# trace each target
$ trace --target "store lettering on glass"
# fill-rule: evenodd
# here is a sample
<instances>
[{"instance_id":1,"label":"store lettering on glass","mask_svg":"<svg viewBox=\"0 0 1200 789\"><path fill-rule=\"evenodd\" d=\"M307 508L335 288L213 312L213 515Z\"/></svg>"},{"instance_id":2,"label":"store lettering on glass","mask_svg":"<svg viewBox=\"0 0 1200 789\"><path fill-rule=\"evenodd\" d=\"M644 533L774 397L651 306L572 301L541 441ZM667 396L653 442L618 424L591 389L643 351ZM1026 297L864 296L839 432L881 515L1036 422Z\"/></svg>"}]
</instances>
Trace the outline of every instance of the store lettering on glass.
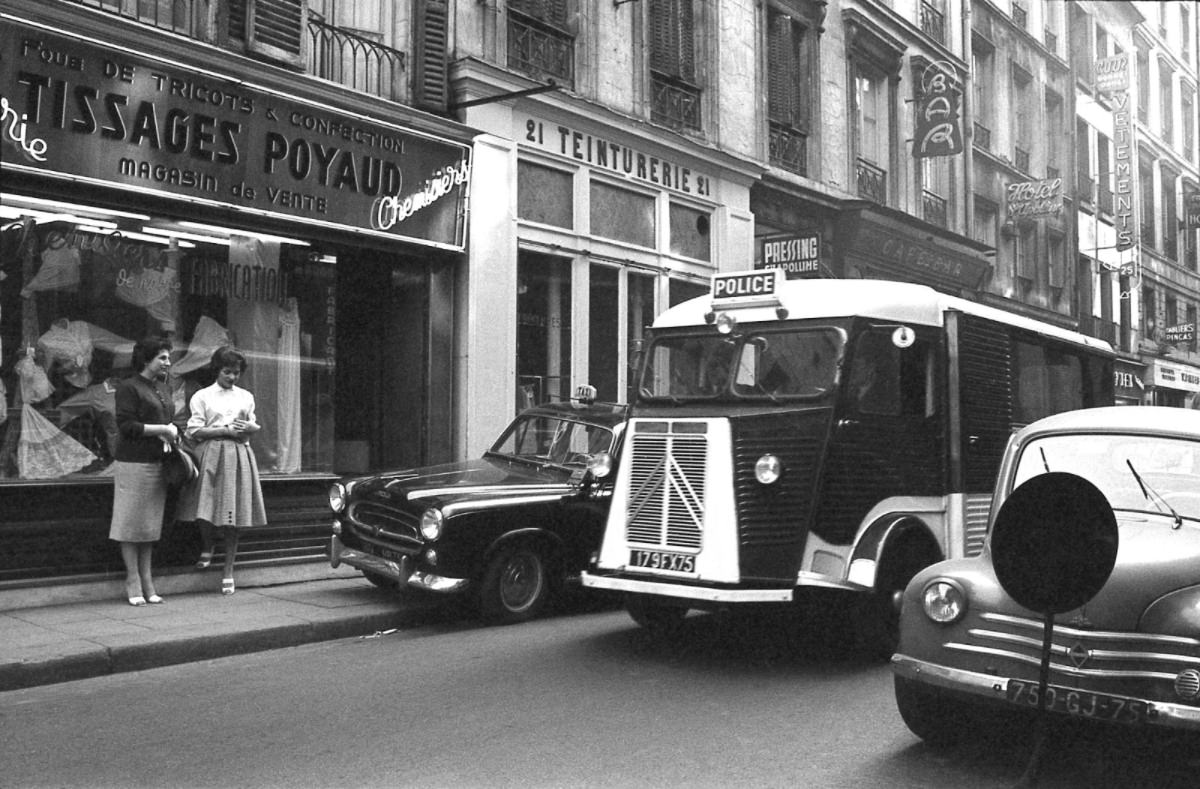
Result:
<instances>
[{"instance_id":1,"label":"store lettering on glass","mask_svg":"<svg viewBox=\"0 0 1200 789\"><path fill-rule=\"evenodd\" d=\"M444 167L434 172L418 191L401 198L398 188L394 194L380 197L375 200L372 207L370 219L372 228L378 230L387 230L411 216L418 211L431 205L469 180L469 162L464 158L457 165Z\"/></svg>"},{"instance_id":2,"label":"store lettering on glass","mask_svg":"<svg viewBox=\"0 0 1200 789\"><path fill-rule=\"evenodd\" d=\"M6 97L0 96L0 132L4 139L14 144L24 157L29 161L44 162L46 158L47 144L43 138L28 138L27 115L18 112L9 103Z\"/></svg>"},{"instance_id":3,"label":"store lettering on glass","mask_svg":"<svg viewBox=\"0 0 1200 789\"><path fill-rule=\"evenodd\" d=\"M269 267L232 264L227 260L213 259L194 259L186 262L183 277L187 287L187 295L200 296L214 296L241 301L283 304L293 293L291 274Z\"/></svg>"}]
</instances>

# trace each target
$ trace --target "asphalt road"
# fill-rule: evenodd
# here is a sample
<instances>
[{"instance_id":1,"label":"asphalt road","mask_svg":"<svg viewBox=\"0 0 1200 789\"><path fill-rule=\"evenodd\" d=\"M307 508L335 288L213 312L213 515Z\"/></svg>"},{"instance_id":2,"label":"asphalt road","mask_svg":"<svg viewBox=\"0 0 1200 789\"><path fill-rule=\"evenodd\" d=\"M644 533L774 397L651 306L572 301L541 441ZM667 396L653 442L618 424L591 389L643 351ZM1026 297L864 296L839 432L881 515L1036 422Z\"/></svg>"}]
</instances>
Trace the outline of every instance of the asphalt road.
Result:
<instances>
[{"instance_id":1,"label":"asphalt road","mask_svg":"<svg viewBox=\"0 0 1200 789\"><path fill-rule=\"evenodd\" d=\"M619 610L586 608L514 627L485 627L452 614L412 630L0 693L0 787L570 787L581 786L648 787L1010 787L1021 778L1034 743L1028 731L998 731L986 741L950 752L928 749L907 731L895 710L888 667L858 660L822 637L820 625L773 617L692 616L684 632L670 642L652 641ZM1118 734L1054 732L1048 740L1039 787L1190 787L1198 784L1200 755L1170 743Z\"/></svg>"}]
</instances>

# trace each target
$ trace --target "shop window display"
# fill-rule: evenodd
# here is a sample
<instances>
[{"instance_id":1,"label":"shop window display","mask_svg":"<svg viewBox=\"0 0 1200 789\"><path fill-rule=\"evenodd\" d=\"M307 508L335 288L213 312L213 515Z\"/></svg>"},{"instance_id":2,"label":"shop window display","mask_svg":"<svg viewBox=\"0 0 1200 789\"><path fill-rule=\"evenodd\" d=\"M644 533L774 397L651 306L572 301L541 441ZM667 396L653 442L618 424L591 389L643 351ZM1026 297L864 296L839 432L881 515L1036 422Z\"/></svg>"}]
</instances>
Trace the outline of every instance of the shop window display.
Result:
<instances>
[{"instance_id":1,"label":"shop window display","mask_svg":"<svg viewBox=\"0 0 1200 789\"><path fill-rule=\"evenodd\" d=\"M246 354L250 365L240 384L255 393L261 430L252 444L264 475L331 471L333 456L334 313L335 283L333 257L306 243L216 228L205 232L153 235L144 227L125 231L108 222L35 210L24 211L9 204L0 224L0 484L31 480L104 478L109 476L116 436L114 396L116 380L128 374L134 341L149 334L166 334L174 346L170 384L182 418L192 393L213 381L207 362L219 346L232 343ZM145 225L176 226L165 219Z\"/></svg>"}]
</instances>

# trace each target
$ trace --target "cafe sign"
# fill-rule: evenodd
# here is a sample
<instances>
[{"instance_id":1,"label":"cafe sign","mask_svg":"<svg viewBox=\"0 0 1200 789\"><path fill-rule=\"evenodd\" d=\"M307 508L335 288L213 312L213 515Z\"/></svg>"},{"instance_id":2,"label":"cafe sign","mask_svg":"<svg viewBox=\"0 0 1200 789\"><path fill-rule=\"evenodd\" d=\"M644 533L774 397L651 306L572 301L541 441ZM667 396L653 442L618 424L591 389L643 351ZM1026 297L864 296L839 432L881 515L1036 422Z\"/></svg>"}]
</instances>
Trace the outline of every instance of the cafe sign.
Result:
<instances>
[{"instance_id":1,"label":"cafe sign","mask_svg":"<svg viewBox=\"0 0 1200 789\"><path fill-rule=\"evenodd\" d=\"M460 251L465 247L465 218L471 147L356 113L347 112L259 86L214 71L200 70L102 42L7 21L0 31L0 146L4 170L44 174L139 192L153 192L199 204L223 207Z\"/></svg>"}]
</instances>

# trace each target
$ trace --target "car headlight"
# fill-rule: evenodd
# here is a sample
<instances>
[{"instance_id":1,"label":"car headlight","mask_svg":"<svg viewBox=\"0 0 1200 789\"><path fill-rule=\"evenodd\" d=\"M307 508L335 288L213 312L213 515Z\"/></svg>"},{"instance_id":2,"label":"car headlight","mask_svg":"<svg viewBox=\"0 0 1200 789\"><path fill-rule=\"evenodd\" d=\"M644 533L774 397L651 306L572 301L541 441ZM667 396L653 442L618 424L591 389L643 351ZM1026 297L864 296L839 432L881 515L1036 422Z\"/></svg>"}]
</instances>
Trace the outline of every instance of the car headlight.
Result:
<instances>
[{"instance_id":1,"label":"car headlight","mask_svg":"<svg viewBox=\"0 0 1200 789\"><path fill-rule=\"evenodd\" d=\"M780 460L776 455L770 454L765 454L758 459L755 464L755 477L759 483L766 485L774 484L780 477L782 473L782 464Z\"/></svg>"},{"instance_id":2,"label":"car headlight","mask_svg":"<svg viewBox=\"0 0 1200 789\"><path fill-rule=\"evenodd\" d=\"M441 510L434 508L430 508L422 514L420 525L420 533L426 540L433 541L439 538L444 522L444 518Z\"/></svg>"},{"instance_id":3,"label":"car headlight","mask_svg":"<svg viewBox=\"0 0 1200 789\"><path fill-rule=\"evenodd\" d=\"M967 597L965 592L957 583L944 579L937 579L927 584L922 594L922 601L923 609L927 617L933 621L942 624L950 624L959 620L965 615L967 608Z\"/></svg>"},{"instance_id":4,"label":"car headlight","mask_svg":"<svg viewBox=\"0 0 1200 789\"><path fill-rule=\"evenodd\" d=\"M613 464L613 456L607 451L601 451L589 456L586 467L589 474L595 479L601 479L605 478L612 472Z\"/></svg>"},{"instance_id":5,"label":"car headlight","mask_svg":"<svg viewBox=\"0 0 1200 789\"><path fill-rule=\"evenodd\" d=\"M346 505L347 489L341 482L337 482L331 485L328 494L330 508L335 513L339 513L343 511Z\"/></svg>"}]
</instances>

